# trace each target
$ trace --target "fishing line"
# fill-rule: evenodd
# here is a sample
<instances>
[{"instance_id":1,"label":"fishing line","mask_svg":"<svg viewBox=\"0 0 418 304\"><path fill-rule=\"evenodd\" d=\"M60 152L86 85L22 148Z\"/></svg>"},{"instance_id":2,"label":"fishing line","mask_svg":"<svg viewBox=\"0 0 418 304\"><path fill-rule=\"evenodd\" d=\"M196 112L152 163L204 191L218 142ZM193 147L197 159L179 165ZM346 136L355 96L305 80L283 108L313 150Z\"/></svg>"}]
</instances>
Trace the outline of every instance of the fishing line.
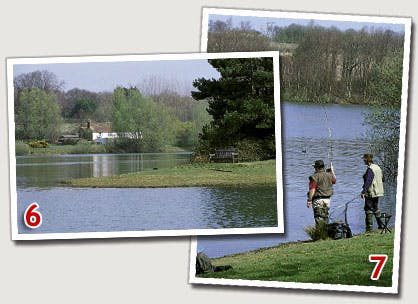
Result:
<instances>
[{"instance_id":1,"label":"fishing line","mask_svg":"<svg viewBox=\"0 0 418 304\"><path fill-rule=\"evenodd\" d=\"M344 213L344 220L346 225L348 225L347 213L348 207L351 204L355 201L361 198L357 195L350 200L345 203L338 206L333 209L330 213L330 218L332 218L334 214L338 209L343 208L344 208L342 212Z\"/></svg>"}]
</instances>

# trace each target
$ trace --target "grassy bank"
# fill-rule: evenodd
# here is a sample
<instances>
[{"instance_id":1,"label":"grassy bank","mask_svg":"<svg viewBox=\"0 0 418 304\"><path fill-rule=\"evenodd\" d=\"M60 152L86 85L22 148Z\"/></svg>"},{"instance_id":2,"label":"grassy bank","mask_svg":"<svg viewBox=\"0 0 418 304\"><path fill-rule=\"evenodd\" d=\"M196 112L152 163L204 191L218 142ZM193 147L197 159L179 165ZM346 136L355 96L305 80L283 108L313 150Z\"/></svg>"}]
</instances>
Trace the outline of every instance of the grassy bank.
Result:
<instances>
[{"instance_id":1,"label":"grassy bank","mask_svg":"<svg viewBox=\"0 0 418 304\"><path fill-rule=\"evenodd\" d=\"M274 185L276 181L275 168L275 160L247 163L240 163L236 164L228 163L192 164L180 166L174 168L146 171L115 176L90 178L76 179L66 182L67 185L77 187L176 187L199 186L238 186L267 185Z\"/></svg>"},{"instance_id":2,"label":"grassy bank","mask_svg":"<svg viewBox=\"0 0 418 304\"><path fill-rule=\"evenodd\" d=\"M108 153L105 145L98 144L90 142L83 141L75 145L64 145L50 144L45 148L33 148L29 147L26 143L20 142L16 142L16 156L29 155L53 155L76 154L99 154ZM187 151L183 148L174 146L165 146L162 152L165 153L169 153L182 152Z\"/></svg>"},{"instance_id":3,"label":"grassy bank","mask_svg":"<svg viewBox=\"0 0 418 304\"><path fill-rule=\"evenodd\" d=\"M233 269L222 272L204 274L198 277L254 280L309 283L318 283L375 286L392 286L393 249L394 243L394 234L380 234L380 230L369 234L357 235L350 239L336 240L328 240L313 242L301 242L284 244L274 247L224 257L212 260L214 265L232 265ZM388 254L388 259L378 281L371 281L370 276L375 264L368 261L369 254Z\"/></svg>"},{"instance_id":4,"label":"grassy bank","mask_svg":"<svg viewBox=\"0 0 418 304\"><path fill-rule=\"evenodd\" d=\"M16 144L16 155L20 156L21 155L53 155L76 154L97 154L106 153L105 145L98 145L93 143L87 142L83 142L75 145L62 145L50 144L45 148L30 148L27 144L19 143Z\"/></svg>"}]
</instances>

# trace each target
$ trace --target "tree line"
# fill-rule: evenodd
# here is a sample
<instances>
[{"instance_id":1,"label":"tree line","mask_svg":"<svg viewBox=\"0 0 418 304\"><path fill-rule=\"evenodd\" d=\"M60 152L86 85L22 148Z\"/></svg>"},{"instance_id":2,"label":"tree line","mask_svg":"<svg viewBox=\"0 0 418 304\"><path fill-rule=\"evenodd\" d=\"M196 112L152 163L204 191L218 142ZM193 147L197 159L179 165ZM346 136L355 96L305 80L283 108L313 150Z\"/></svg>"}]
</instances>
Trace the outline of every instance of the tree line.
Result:
<instances>
[{"instance_id":1,"label":"tree line","mask_svg":"<svg viewBox=\"0 0 418 304\"><path fill-rule=\"evenodd\" d=\"M14 79L14 102L16 133L16 140L47 140L52 143L63 133L76 132L74 128L69 130L68 125L85 126L88 119L94 123L107 123L111 125L112 131L121 133L132 132L142 133L142 140L121 139L108 147L111 152L156 152L164 150L168 146L178 146L184 148L190 148L196 145L199 133L203 125L210 119L206 111L207 105L205 101L196 101L190 96L179 94L174 87L157 78L153 77L154 88L158 83L158 89L148 91L148 95L143 95L138 87L142 86L126 88L118 87L112 92L96 92L75 88L65 91L63 82L54 73L45 70L18 75ZM150 89L144 87L143 91Z\"/></svg>"},{"instance_id":2,"label":"tree line","mask_svg":"<svg viewBox=\"0 0 418 304\"><path fill-rule=\"evenodd\" d=\"M313 21L307 26L292 24L288 26L281 27L269 24L265 33L254 30L248 22L242 22L239 27L233 27L231 19L227 21L211 21L209 25L208 42L208 52L238 51L262 51L277 50L281 51L280 65L281 93L284 100L323 103L391 104L399 104L402 77L403 35L390 30L372 29L364 28L360 30L341 30L335 27L328 28L316 25Z\"/></svg>"}]
</instances>

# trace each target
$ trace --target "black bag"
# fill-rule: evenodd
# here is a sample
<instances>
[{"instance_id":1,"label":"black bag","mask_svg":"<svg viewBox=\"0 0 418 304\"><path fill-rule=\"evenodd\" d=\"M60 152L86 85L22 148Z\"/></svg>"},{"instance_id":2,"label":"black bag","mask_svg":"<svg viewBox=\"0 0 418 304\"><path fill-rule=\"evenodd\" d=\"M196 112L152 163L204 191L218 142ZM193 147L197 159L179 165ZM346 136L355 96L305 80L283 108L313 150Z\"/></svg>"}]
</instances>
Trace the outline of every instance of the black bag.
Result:
<instances>
[{"instance_id":1,"label":"black bag","mask_svg":"<svg viewBox=\"0 0 418 304\"><path fill-rule=\"evenodd\" d=\"M228 265L222 266L213 266L209 257L208 257L203 253L198 253L196 257L196 267L195 265L196 271L196 275L202 274L210 272L226 271L227 270L232 269L232 266Z\"/></svg>"},{"instance_id":2,"label":"black bag","mask_svg":"<svg viewBox=\"0 0 418 304\"><path fill-rule=\"evenodd\" d=\"M211 272L213 271L213 267L212 264L210 260L206 255L202 253L198 253L196 257L196 274L202 274L207 272Z\"/></svg>"},{"instance_id":3,"label":"black bag","mask_svg":"<svg viewBox=\"0 0 418 304\"><path fill-rule=\"evenodd\" d=\"M346 224L342 222L333 222L335 223L330 223L327 228L328 230L328 236L333 239L336 240L340 239L351 238L352 237L352 233L350 227Z\"/></svg>"}]
</instances>

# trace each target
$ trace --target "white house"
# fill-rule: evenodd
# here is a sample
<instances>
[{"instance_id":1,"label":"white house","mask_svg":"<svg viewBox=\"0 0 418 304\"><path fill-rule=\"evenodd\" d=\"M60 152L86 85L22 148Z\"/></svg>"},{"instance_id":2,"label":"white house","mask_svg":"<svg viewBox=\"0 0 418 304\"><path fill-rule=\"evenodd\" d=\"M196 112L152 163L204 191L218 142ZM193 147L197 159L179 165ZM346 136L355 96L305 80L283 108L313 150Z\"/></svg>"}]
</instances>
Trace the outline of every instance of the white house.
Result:
<instances>
[{"instance_id":1,"label":"white house","mask_svg":"<svg viewBox=\"0 0 418 304\"><path fill-rule=\"evenodd\" d=\"M93 132L92 135L92 140L97 143L101 144L105 144L108 140L110 140L121 137L133 139L138 139L142 140L142 132L130 132L118 133L121 135L117 135L119 134L115 132L99 132L97 133Z\"/></svg>"}]
</instances>

